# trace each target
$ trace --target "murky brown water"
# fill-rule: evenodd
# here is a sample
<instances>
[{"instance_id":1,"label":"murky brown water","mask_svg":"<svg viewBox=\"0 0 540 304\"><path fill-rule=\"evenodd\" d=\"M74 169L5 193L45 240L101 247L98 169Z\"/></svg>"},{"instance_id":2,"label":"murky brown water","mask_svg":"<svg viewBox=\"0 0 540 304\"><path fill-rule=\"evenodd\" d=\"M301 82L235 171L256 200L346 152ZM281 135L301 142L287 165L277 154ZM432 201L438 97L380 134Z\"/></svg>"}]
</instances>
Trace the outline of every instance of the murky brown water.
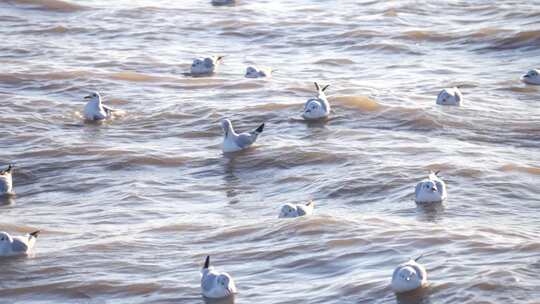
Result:
<instances>
[{"instance_id":1,"label":"murky brown water","mask_svg":"<svg viewBox=\"0 0 540 304\"><path fill-rule=\"evenodd\" d=\"M15 199L2 199L0 229L14 234L42 229L34 258L0 260L0 303L203 303L199 291L199 271L205 255L211 254L216 265L235 276L239 292L235 303L419 303L418 298L398 300L388 287L393 268L406 259L423 253L431 284L421 303L537 303L540 294L539 217L540 169L540 87L523 85L518 77L538 64L540 53L540 3L531 1L383 1L241 1L235 7L212 7L208 1L101 1L14 0L0 2L0 120L0 165L15 162ZM266 128L256 148L226 158L219 149L222 136L219 120L228 116L241 131L266 121ZM449 201L439 208L419 208L413 201L414 186L430 169L439 170L448 184ZM313 81L331 85L328 91L334 118L325 124L307 124L295 119L313 90ZM127 112L126 116L101 125L84 124L76 113L82 110L86 93L98 89L108 103ZM194 57L208 54L227 56L217 75L209 78L184 77ZM303 202L313 198L318 206L313 217L297 220L277 220L280 204ZM460 85L466 101L463 108L435 107L435 97L441 87ZM277 69L272 80L244 79L245 65L255 63Z\"/></svg>"}]
</instances>

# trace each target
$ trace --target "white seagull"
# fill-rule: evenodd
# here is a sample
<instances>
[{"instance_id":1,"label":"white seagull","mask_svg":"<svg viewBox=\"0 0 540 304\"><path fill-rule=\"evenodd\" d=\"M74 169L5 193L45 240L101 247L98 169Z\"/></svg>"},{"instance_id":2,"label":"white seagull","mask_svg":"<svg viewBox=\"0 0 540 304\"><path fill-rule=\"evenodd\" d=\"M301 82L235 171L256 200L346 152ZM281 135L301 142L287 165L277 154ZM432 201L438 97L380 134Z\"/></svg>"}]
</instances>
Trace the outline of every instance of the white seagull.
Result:
<instances>
[{"instance_id":1,"label":"white seagull","mask_svg":"<svg viewBox=\"0 0 540 304\"><path fill-rule=\"evenodd\" d=\"M458 88L456 87L452 87L454 88L448 88L444 89L438 94L437 98L436 103L440 105L448 105L461 106L463 102L463 98L462 94Z\"/></svg>"},{"instance_id":2,"label":"white seagull","mask_svg":"<svg viewBox=\"0 0 540 304\"><path fill-rule=\"evenodd\" d=\"M113 113L118 111L107 106L103 105L101 95L97 92L95 92L83 98L87 99L91 99L87 103L84 109L84 115L83 115L86 120L93 121L98 121L106 119L112 117Z\"/></svg>"},{"instance_id":3,"label":"white seagull","mask_svg":"<svg viewBox=\"0 0 540 304\"><path fill-rule=\"evenodd\" d=\"M324 91L330 86L328 85L321 89L321 88L317 82L315 82L315 86L317 91L317 97L309 99L305 104L302 116L305 120L316 120L328 117L330 113L331 108Z\"/></svg>"},{"instance_id":4,"label":"white seagull","mask_svg":"<svg viewBox=\"0 0 540 304\"><path fill-rule=\"evenodd\" d=\"M7 194L12 194L13 192L12 174L13 170L13 164L9 164L6 170L1 170L0 173L0 195Z\"/></svg>"},{"instance_id":5,"label":"white seagull","mask_svg":"<svg viewBox=\"0 0 540 304\"><path fill-rule=\"evenodd\" d=\"M306 204L296 204L296 205L288 203L282 206L280 211L279 218L293 218L297 217L310 215L312 214L314 210L315 204L313 201L310 201Z\"/></svg>"},{"instance_id":6,"label":"white seagull","mask_svg":"<svg viewBox=\"0 0 540 304\"><path fill-rule=\"evenodd\" d=\"M210 266L210 256L207 256L203 267L201 271L201 288L203 296L209 298L224 298L232 295L238 292L237 291L234 280L229 274L222 272L222 273L215 271L213 267Z\"/></svg>"},{"instance_id":7,"label":"white seagull","mask_svg":"<svg viewBox=\"0 0 540 304\"><path fill-rule=\"evenodd\" d=\"M222 148L224 153L240 151L247 148L251 146L255 142L257 138L263 131L265 123L263 123L258 127L254 130L250 132L245 132L238 135L234 130L232 124L229 119L224 119L221 124L224 131L224 135L223 146Z\"/></svg>"},{"instance_id":8,"label":"white seagull","mask_svg":"<svg viewBox=\"0 0 540 304\"><path fill-rule=\"evenodd\" d=\"M439 203L447 199L447 192L445 183L438 175L439 171L435 172L430 172L428 178L423 180L416 185L415 192L415 201L418 203Z\"/></svg>"},{"instance_id":9,"label":"white seagull","mask_svg":"<svg viewBox=\"0 0 540 304\"><path fill-rule=\"evenodd\" d=\"M270 68L265 68L253 66L248 66L246 70L245 77L248 78L258 78L271 77L272 73L272 69Z\"/></svg>"},{"instance_id":10,"label":"white seagull","mask_svg":"<svg viewBox=\"0 0 540 304\"><path fill-rule=\"evenodd\" d=\"M40 231L36 231L31 233L24 236L11 237L7 232L0 232L0 257L23 256L27 256L31 251L34 246Z\"/></svg>"},{"instance_id":11,"label":"white seagull","mask_svg":"<svg viewBox=\"0 0 540 304\"><path fill-rule=\"evenodd\" d=\"M401 293L416 290L416 289L426 287L428 284L427 277L427 273L424 266L416 262L421 258L421 256L413 260L413 258L404 263L399 265L394 271L392 277L391 285L392 289L395 293Z\"/></svg>"},{"instance_id":12,"label":"white seagull","mask_svg":"<svg viewBox=\"0 0 540 304\"><path fill-rule=\"evenodd\" d=\"M191 75L199 76L200 75L208 75L213 74L223 58L223 56L210 56L212 57L200 58L195 58L191 66Z\"/></svg>"},{"instance_id":13,"label":"white seagull","mask_svg":"<svg viewBox=\"0 0 540 304\"><path fill-rule=\"evenodd\" d=\"M539 85L540 85L540 71L536 69L535 69L527 71L527 74L523 75L521 79L522 79L522 81L528 84Z\"/></svg>"}]
</instances>

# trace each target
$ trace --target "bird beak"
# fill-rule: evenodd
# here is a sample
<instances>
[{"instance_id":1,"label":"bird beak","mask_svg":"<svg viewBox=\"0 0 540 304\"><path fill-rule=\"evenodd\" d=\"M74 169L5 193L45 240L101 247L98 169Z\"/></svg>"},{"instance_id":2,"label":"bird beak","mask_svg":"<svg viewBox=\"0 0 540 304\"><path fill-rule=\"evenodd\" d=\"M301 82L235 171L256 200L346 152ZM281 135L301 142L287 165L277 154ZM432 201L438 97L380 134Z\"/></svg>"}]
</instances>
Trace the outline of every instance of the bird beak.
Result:
<instances>
[{"instance_id":1,"label":"bird beak","mask_svg":"<svg viewBox=\"0 0 540 304\"><path fill-rule=\"evenodd\" d=\"M87 96L85 96L84 99L89 99L92 97L89 95Z\"/></svg>"},{"instance_id":2,"label":"bird beak","mask_svg":"<svg viewBox=\"0 0 540 304\"><path fill-rule=\"evenodd\" d=\"M432 192L436 192L437 190L437 188L433 187L431 189Z\"/></svg>"},{"instance_id":3,"label":"bird beak","mask_svg":"<svg viewBox=\"0 0 540 304\"><path fill-rule=\"evenodd\" d=\"M526 78L529 78L530 76L527 74L522 77Z\"/></svg>"}]
</instances>

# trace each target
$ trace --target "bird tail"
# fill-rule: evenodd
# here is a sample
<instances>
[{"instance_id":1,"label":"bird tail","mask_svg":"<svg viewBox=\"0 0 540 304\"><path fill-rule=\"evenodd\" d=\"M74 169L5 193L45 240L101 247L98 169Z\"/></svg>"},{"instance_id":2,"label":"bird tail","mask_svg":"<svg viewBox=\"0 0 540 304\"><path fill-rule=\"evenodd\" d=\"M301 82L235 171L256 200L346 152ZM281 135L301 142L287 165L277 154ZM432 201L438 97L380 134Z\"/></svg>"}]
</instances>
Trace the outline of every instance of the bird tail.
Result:
<instances>
[{"instance_id":1,"label":"bird tail","mask_svg":"<svg viewBox=\"0 0 540 304\"><path fill-rule=\"evenodd\" d=\"M430 169L430 173L428 174L433 175L437 177L439 176L440 170L435 171L431 170Z\"/></svg>"},{"instance_id":2,"label":"bird tail","mask_svg":"<svg viewBox=\"0 0 540 304\"><path fill-rule=\"evenodd\" d=\"M40 232L40 230L36 230L38 231L35 231L29 234L29 235L34 237L37 238L39 236Z\"/></svg>"},{"instance_id":3,"label":"bird tail","mask_svg":"<svg viewBox=\"0 0 540 304\"><path fill-rule=\"evenodd\" d=\"M254 132L257 134L258 134L262 133L265 125L263 122Z\"/></svg>"},{"instance_id":4,"label":"bird tail","mask_svg":"<svg viewBox=\"0 0 540 304\"><path fill-rule=\"evenodd\" d=\"M210 256L207 256L204 264L203 269L208 269L210 266Z\"/></svg>"}]
</instances>

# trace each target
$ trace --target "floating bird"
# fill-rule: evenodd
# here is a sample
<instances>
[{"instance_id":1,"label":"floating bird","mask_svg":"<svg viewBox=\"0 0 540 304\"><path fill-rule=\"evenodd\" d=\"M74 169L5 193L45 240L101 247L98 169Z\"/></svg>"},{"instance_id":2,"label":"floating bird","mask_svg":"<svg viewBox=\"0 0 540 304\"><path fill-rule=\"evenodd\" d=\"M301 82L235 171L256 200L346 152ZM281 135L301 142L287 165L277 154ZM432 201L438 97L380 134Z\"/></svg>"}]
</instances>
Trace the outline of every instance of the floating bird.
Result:
<instances>
[{"instance_id":1,"label":"floating bird","mask_svg":"<svg viewBox=\"0 0 540 304\"><path fill-rule=\"evenodd\" d=\"M282 206L280 211L279 218L293 218L303 216L311 215L313 212L315 204L313 201L310 201L306 204L296 204L296 205L288 203Z\"/></svg>"},{"instance_id":2,"label":"floating bird","mask_svg":"<svg viewBox=\"0 0 540 304\"><path fill-rule=\"evenodd\" d=\"M10 164L7 168L8 169L0 171L0 195L7 194L12 194L13 192L12 174L14 165Z\"/></svg>"},{"instance_id":3,"label":"floating bird","mask_svg":"<svg viewBox=\"0 0 540 304\"><path fill-rule=\"evenodd\" d=\"M19 256L27 256L30 252L34 246L40 231L36 231L31 233L24 236L11 237L7 232L0 232L0 257Z\"/></svg>"},{"instance_id":4,"label":"floating bird","mask_svg":"<svg viewBox=\"0 0 540 304\"><path fill-rule=\"evenodd\" d=\"M330 86L326 85L322 90L317 82L315 82L315 86L317 91L317 98L312 98L307 101L304 106L304 110L302 116L306 120L316 120L328 117L330 113L331 108L329 103L325 94L325 90Z\"/></svg>"},{"instance_id":5,"label":"floating bird","mask_svg":"<svg viewBox=\"0 0 540 304\"><path fill-rule=\"evenodd\" d=\"M264 127L264 123L254 130L254 131L237 134L234 130L232 124L227 118L222 121L222 127L224 131L223 152L234 152L242 150L247 148L251 146L255 142L257 138L263 131Z\"/></svg>"},{"instance_id":6,"label":"floating bird","mask_svg":"<svg viewBox=\"0 0 540 304\"><path fill-rule=\"evenodd\" d=\"M271 77L272 71L272 69L270 68L263 68L252 66L248 66L250 67L247 67L245 75L246 78L258 78Z\"/></svg>"},{"instance_id":7,"label":"floating bird","mask_svg":"<svg viewBox=\"0 0 540 304\"><path fill-rule=\"evenodd\" d=\"M394 292L399 293L407 292L415 290L419 288L426 287L428 283L427 278L427 273L424 266L416 262L423 256L421 256L413 260L413 258L404 263L399 265L394 271L392 277L391 286Z\"/></svg>"},{"instance_id":8,"label":"floating bird","mask_svg":"<svg viewBox=\"0 0 540 304\"><path fill-rule=\"evenodd\" d=\"M98 92L95 92L83 98L87 99L91 99L87 103L84 109L84 119L91 121L98 121L106 119L111 117L114 112L118 112L120 110L116 110L102 104L102 98Z\"/></svg>"},{"instance_id":9,"label":"floating bird","mask_svg":"<svg viewBox=\"0 0 540 304\"><path fill-rule=\"evenodd\" d=\"M439 203L447 199L447 195L446 186L444 181L438 176L439 171L435 172L430 172L430 173L427 179L425 179L416 185L415 192L415 201L418 203Z\"/></svg>"},{"instance_id":10,"label":"floating bird","mask_svg":"<svg viewBox=\"0 0 540 304\"><path fill-rule=\"evenodd\" d=\"M223 56L210 56L212 57L200 58L194 59L194 60L191 66L191 75L199 76L202 75L208 75L213 74L223 58Z\"/></svg>"},{"instance_id":11,"label":"floating bird","mask_svg":"<svg viewBox=\"0 0 540 304\"><path fill-rule=\"evenodd\" d=\"M213 267L210 266L210 256L207 256L203 267L201 271L202 278L201 279L201 288L203 296L209 298L222 298L230 296L238 292L237 291L234 280L230 275L226 273L222 273L215 271Z\"/></svg>"},{"instance_id":12,"label":"floating bird","mask_svg":"<svg viewBox=\"0 0 540 304\"><path fill-rule=\"evenodd\" d=\"M527 71L527 74L523 75L521 79L527 84L540 85L540 71L536 69L535 69Z\"/></svg>"},{"instance_id":13,"label":"floating bird","mask_svg":"<svg viewBox=\"0 0 540 304\"><path fill-rule=\"evenodd\" d=\"M463 102L463 98L462 94L458 88L456 87L452 87L454 88L448 88L444 89L438 94L436 103L440 105L448 105L461 106Z\"/></svg>"}]
</instances>

